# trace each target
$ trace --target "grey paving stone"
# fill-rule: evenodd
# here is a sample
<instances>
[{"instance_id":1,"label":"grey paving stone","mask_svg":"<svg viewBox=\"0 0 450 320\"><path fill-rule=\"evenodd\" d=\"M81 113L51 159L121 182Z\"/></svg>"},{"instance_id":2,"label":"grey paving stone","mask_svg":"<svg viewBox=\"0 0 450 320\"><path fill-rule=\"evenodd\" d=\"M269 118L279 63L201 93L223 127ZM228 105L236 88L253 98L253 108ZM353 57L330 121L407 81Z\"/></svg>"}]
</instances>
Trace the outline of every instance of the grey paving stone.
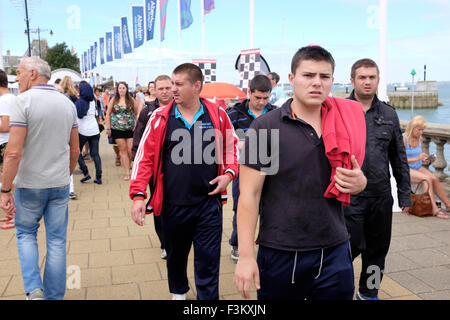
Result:
<instances>
[{"instance_id":1,"label":"grey paving stone","mask_svg":"<svg viewBox=\"0 0 450 320\"><path fill-rule=\"evenodd\" d=\"M424 282L431 287L436 290L450 290L450 269L444 266L437 267L425 268L414 270L409 271L413 276Z\"/></svg>"},{"instance_id":2,"label":"grey paving stone","mask_svg":"<svg viewBox=\"0 0 450 320\"><path fill-rule=\"evenodd\" d=\"M435 249L428 248L426 249L412 250L406 251L402 251L401 254L412 261L419 266L424 267L429 267L450 264L450 257L446 255Z\"/></svg>"},{"instance_id":3,"label":"grey paving stone","mask_svg":"<svg viewBox=\"0 0 450 320\"><path fill-rule=\"evenodd\" d=\"M417 268L417 267L416 263L415 263L404 256L400 253L396 252L398 253L389 253L387 257L386 256L385 269L386 274L394 273L396 272L405 271Z\"/></svg>"},{"instance_id":4,"label":"grey paving stone","mask_svg":"<svg viewBox=\"0 0 450 320\"><path fill-rule=\"evenodd\" d=\"M440 231L436 232L428 233L426 235L436 240L443 242L448 245L450 245L450 232L446 230L444 231Z\"/></svg>"},{"instance_id":5,"label":"grey paving stone","mask_svg":"<svg viewBox=\"0 0 450 320\"><path fill-rule=\"evenodd\" d=\"M430 293L425 293L419 294L420 297L425 300L450 300L450 290L444 290L442 291L437 291Z\"/></svg>"},{"instance_id":6,"label":"grey paving stone","mask_svg":"<svg viewBox=\"0 0 450 320\"><path fill-rule=\"evenodd\" d=\"M407 250L421 249L428 248L438 247L444 244L440 241L435 240L423 234L417 234L415 235L408 235L404 236L392 237L390 249L390 252L397 252Z\"/></svg>"},{"instance_id":7,"label":"grey paving stone","mask_svg":"<svg viewBox=\"0 0 450 320\"><path fill-rule=\"evenodd\" d=\"M410 273L406 272L397 272L395 273L389 273L388 276L392 279L411 291L417 294L420 293L429 293L434 291L432 287L428 286L427 284L411 275Z\"/></svg>"}]
</instances>

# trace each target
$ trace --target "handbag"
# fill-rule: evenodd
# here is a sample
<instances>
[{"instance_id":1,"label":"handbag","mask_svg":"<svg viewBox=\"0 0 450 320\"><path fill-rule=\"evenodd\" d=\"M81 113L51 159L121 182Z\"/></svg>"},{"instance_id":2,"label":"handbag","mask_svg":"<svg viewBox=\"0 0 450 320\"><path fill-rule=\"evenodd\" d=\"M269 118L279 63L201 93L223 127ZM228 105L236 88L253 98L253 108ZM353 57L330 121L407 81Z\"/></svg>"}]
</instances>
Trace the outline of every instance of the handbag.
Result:
<instances>
[{"instance_id":1,"label":"handbag","mask_svg":"<svg viewBox=\"0 0 450 320\"><path fill-rule=\"evenodd\" d=\"M429 216L433 216L432 207L432 200L429 194L429 183L425 180L421 180L417 186L415 192L411 193L412 206L409 210L409 213L420 217ZM421 194L417 194L418 187L425 181L426 190Z\"/></svg>"}]
</instances>

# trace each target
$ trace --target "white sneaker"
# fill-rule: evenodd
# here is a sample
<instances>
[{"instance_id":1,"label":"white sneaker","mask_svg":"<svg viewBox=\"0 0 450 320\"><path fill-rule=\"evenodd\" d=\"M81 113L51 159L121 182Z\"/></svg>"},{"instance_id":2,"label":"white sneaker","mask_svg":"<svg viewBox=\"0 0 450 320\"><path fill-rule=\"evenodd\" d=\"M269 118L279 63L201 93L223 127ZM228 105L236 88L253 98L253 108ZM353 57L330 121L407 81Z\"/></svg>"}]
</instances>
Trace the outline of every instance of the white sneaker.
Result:
<instances>
[{"instance_id":1,"label":"white sneaker","mask_svg":"<svg viewBox=\"0 0 450 320\"><path fill-rule=\"evenodd\" d=\"M161 255L161 259L167 259L167 253L165 249L163 249Z\"/></svg>"},{"instance_id":2,"label":"white sneaker","mask_svg":"<svg viewBox=\"0 0 450 320\"><path fill-rule=\"evenodd\" d=\"M186 300L186 294L173 294L173 296L172 300Z\"/></svg>"}]
</instances>

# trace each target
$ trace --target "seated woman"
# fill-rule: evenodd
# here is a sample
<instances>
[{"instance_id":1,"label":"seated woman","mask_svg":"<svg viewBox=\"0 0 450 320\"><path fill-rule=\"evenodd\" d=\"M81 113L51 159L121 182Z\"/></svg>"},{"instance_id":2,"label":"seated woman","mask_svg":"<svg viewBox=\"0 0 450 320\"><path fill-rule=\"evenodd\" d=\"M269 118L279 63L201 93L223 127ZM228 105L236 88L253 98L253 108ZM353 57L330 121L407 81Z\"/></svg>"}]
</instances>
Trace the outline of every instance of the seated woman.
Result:
<instances>
[{"instance_id":1,"label":"seated woman","mask_svg":"<svg viewBox=\"0 0 450 320\"><path fill-rule=\"evenodd\" d=\"M427 181L429 188L429 193L432 200L432 211L434 216L444 219L448 219L449 217L443 210L438 208L436 203L434 200L434 195L435 193L445 206L447 212L450 212L450 202L445 191L436 176L422 165L423 162L427 163L426 159L430 155L428 155L422 151L422 134L426 126L426 120L421 116L416 116L409 122L404 134L403 139L410 169L411 183L419 183L424 180ZM428 162L428 163L432 163L434 159Z\"/></svg>"}]
</instances>

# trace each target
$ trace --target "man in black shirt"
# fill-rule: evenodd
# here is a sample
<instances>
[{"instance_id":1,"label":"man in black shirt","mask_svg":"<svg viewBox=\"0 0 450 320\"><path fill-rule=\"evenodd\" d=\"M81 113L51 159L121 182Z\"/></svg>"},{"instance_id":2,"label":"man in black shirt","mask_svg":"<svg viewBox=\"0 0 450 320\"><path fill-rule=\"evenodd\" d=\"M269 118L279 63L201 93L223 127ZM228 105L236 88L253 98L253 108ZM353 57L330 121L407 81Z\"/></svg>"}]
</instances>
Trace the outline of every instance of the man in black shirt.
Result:
<instances>
[{"instance_id":1,"label":"man in black shirt","mask_svg":"<svg viewBox=\"0 0 450 320\"><path fill-rule=\"evenodd\" d=\"M286 299L313 300L328 299L352 299L354 288L354 280L347 233L341 202L335 199L325 198L324 193L330 183L332 168L326 155L322 134L321 106L330 93L333 81L334 60L329 52L320 47L303 47L293 57L289 79L294 91L294 97L286 102L282 107L258 118L253 121L246 137L244 158L240 167L240 194L237 219L240 257L235 271L234 282L243 298L249 298L250 283L253 282L258 290L258 298L271 300ZM356 194L364 189L366 180L356 161L352 155L353 169L336 168L335 187L343 194ZM263 163L260 155L256 163L252 154L256 148L253 139L256 135L259 148L266 146L266 154L270 155L271 163ZM258 261L254 256L254 238L259 212L260 220ZM252 128L257 134L251 135ZM267 139L263 139L263 134L267 134Z\"/></svg>"},{"instance_id":2,"label":"man in black shirt","mask_svg":"<svg viewBox=\"0 0 450 320\"><path fill-rule=\"evenodd\" d=\"M237 103L231 108L227 109L227 113L230 118L239 140L239 147L241 150L245 139L245 134L254 119L277 108L268 102L272 88L271 83L268 77L264 75L256 75L251 81L249 87L249 98L241 102ZM238 251L238 245L236 221L236 214L239 196L239 178L233 180L232 188L233 200L233 210L234 212L232 225L233 227L232 234L229 240L229 243L231 247L231 257L232 261L237 262L239 256Z\"/></svg>"},{"instance_id":3,"label":"man in black shirt","mask_svg":"<svg viewBox=\"0 0 450 320\"><path fill-rule=\"evenodd\" d=\"M391 236L393 200L391 190L389 164L390 163L397 183L399 204L405 213L411 204L410 195L410 181L409 170L398 117L393 107L379 100L376 95L379 81L379 70L377 65L372 59L361 59L352 66L351 75L351 82L354 88L349 99L358 101L362 103L366 121L366 154L362 170L368 181L366 189L359 194L351 197L351 204L344 209L347 227L351 237L350 239L353 259L361 253L362 261L362 267L358 291L356 296L356 300L378 300L378 291L384 270L385 258L389 249Z\"/></svg>"}]
</instances>

